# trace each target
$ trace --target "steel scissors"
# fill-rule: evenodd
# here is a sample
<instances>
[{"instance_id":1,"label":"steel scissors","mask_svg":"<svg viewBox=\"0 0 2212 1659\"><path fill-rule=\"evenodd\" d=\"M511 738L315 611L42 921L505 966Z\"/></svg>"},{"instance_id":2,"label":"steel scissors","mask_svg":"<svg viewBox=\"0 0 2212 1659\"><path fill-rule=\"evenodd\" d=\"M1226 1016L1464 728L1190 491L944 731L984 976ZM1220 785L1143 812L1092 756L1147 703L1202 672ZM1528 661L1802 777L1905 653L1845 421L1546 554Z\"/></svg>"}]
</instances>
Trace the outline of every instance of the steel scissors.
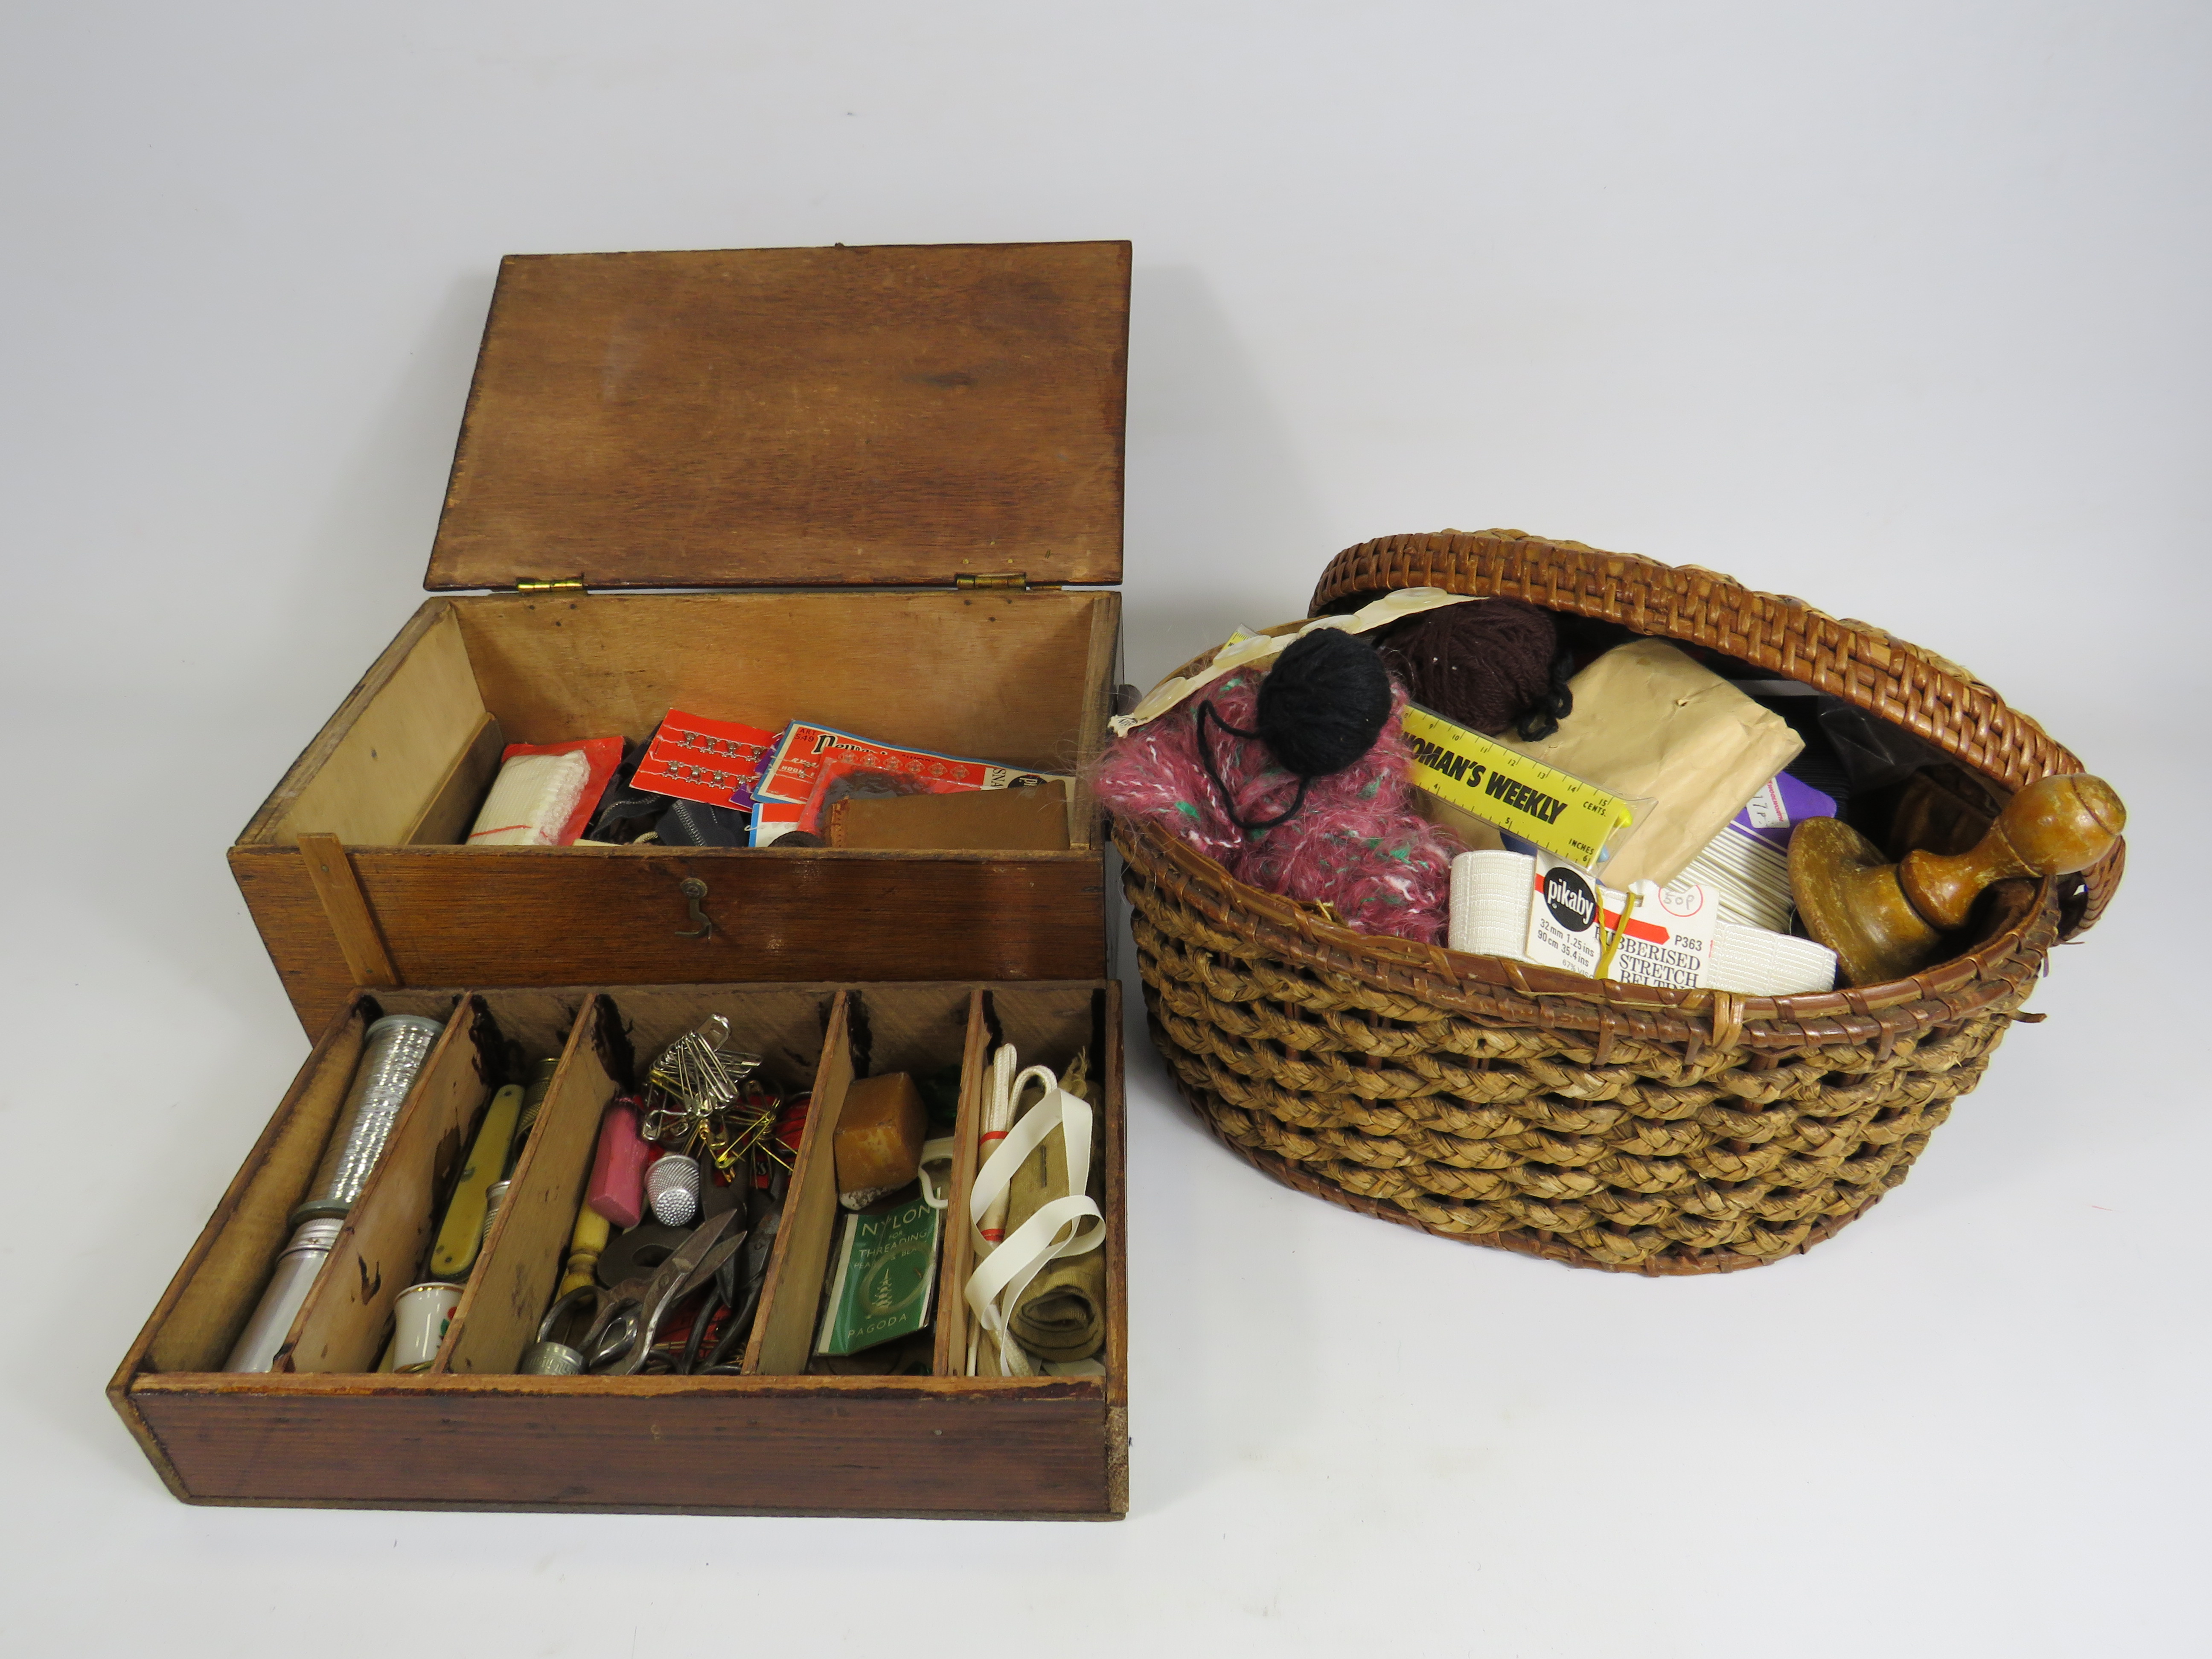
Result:
<instances>
[{"instance_id":1,"label":"steel scissors","mask_svg":"<svg viewBox=\"0 0 2212 1659\"><path fill-rule=\"evenodd\" d=\"M682 1298L705 1283L744 1243L744 1231L725 1237L738 1212L727 1210L705 1221L648 1273L635 1273L611 1286L588 1285L572 1291L550 1309L541 1328L550 1328L570 1309L589 1305L592 1317L581 1340L575 1345L586 1357L586 1370L596 1375L633 1375L641 1369L652 1347L654 1334Z\"/></svg>"}]
</instances>

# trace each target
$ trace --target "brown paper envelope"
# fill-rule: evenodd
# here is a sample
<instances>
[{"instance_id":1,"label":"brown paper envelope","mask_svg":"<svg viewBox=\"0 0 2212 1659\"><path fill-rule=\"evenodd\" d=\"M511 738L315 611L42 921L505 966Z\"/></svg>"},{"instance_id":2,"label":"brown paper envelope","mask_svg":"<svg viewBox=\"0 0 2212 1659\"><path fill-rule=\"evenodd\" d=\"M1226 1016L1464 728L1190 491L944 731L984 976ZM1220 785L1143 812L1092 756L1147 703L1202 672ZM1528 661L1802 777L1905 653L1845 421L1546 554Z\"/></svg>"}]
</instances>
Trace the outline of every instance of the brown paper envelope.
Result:
<instances>
[{"instance_id":1,"label":"brown paper envelope","mask_svg":"<svg viewBox=\"0 0 2212 1659\"><path fill-rule=\"evenodd\" d=\"M1601 656L1571 681L1574 709L1552 737L1535 744L1507 739L1505 746L1626 798L1654 800L1603 870L1605 884L1619 890L1642 878L1670 883L1764 785L1802 751L1802 741L1784 720L1665 641L1646 639L1623 645Z\"/></svg>"}]
</instances>

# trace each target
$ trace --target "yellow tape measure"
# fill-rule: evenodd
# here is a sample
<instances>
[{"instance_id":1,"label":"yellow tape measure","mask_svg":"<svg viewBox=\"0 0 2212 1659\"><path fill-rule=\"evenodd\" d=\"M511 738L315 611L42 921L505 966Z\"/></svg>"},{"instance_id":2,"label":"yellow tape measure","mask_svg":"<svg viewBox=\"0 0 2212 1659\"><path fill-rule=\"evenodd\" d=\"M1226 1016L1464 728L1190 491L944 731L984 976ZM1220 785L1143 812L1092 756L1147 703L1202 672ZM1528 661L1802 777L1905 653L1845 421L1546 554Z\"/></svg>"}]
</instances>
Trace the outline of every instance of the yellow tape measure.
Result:
<instances>
[{"instance_id":1,"label":"yellow tape measure","mask_svg":"<svg viewBox=\"0 0 2212 1659\"><path fill-rule=\"evenodd\" d=\"M1410 778L1414 787L1586 869L1595 866L1611 836L1634 822L1630 803L1569 774L1541 763L1416 705L1406 706L1402 725L1415 753Z\"/></svg>"}]
</instances>

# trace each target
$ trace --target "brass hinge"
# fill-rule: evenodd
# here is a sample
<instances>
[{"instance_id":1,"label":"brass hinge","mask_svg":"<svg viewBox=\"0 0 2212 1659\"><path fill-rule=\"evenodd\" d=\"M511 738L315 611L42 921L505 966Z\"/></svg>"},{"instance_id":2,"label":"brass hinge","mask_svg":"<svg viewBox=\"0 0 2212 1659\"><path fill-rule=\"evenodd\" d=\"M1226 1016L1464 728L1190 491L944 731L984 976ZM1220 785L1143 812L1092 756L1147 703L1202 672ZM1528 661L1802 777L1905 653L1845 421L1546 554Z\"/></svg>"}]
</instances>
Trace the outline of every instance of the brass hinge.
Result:
<instances>
[{"instance_id":1,"label":"brass hinge","mask_svg":"<svg viewBox=\"0 0 2212 1659\"><path fill-rule=\"evenodd\" d=\"M580 579L538 580L519 579L515 585L515 591L520 593L536 593L559 591L585 592L585 583Z\"/></svg>"},{"instance_id":2,"label":"brass hinge","mask_svg":"<svg viewBox=\"0 0 2212 1659\"><path fill-rule=\"evenodd\" d=\"M1058 582L1032 582L1024 571L1000 573L961 573L955 575L955 586L961 590L1058 591L1065 585Z\"/></svg>"}]
</instances>

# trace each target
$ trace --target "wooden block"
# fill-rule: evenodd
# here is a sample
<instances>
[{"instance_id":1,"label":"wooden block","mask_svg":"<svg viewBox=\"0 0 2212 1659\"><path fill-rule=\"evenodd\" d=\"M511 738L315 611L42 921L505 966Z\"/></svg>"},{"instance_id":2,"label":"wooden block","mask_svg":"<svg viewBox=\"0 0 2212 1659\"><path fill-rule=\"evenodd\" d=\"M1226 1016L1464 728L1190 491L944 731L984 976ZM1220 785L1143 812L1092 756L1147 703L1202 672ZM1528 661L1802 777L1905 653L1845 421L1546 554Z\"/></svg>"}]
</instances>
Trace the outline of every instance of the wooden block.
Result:
<instances>
[{"instance_id":1,"label":"wooden block","mask_svg":"<svg viewBox=\"0 0 2212 1659\"><path fill-rule=\"evenodd\" d=\"M926 1134L927 1112L913 1076L903 1072L856 1079L848 1088L833 1143L837 1194L880 1193L903 1186L914 1179Z\"/></svg>"},{"instance_id":2,"label":"wooden block","mask_svg":"<svg viewBox=\"0 0 2212 1659\"><path fill-rule=\"evenodd\" d=\"M1069 847L1066 786L1056 781L1031 787L938 794L852 799L837 802L830 811L828 842L832 848L921 851L1065 851Z\"/></svg>"}]
</instances>

